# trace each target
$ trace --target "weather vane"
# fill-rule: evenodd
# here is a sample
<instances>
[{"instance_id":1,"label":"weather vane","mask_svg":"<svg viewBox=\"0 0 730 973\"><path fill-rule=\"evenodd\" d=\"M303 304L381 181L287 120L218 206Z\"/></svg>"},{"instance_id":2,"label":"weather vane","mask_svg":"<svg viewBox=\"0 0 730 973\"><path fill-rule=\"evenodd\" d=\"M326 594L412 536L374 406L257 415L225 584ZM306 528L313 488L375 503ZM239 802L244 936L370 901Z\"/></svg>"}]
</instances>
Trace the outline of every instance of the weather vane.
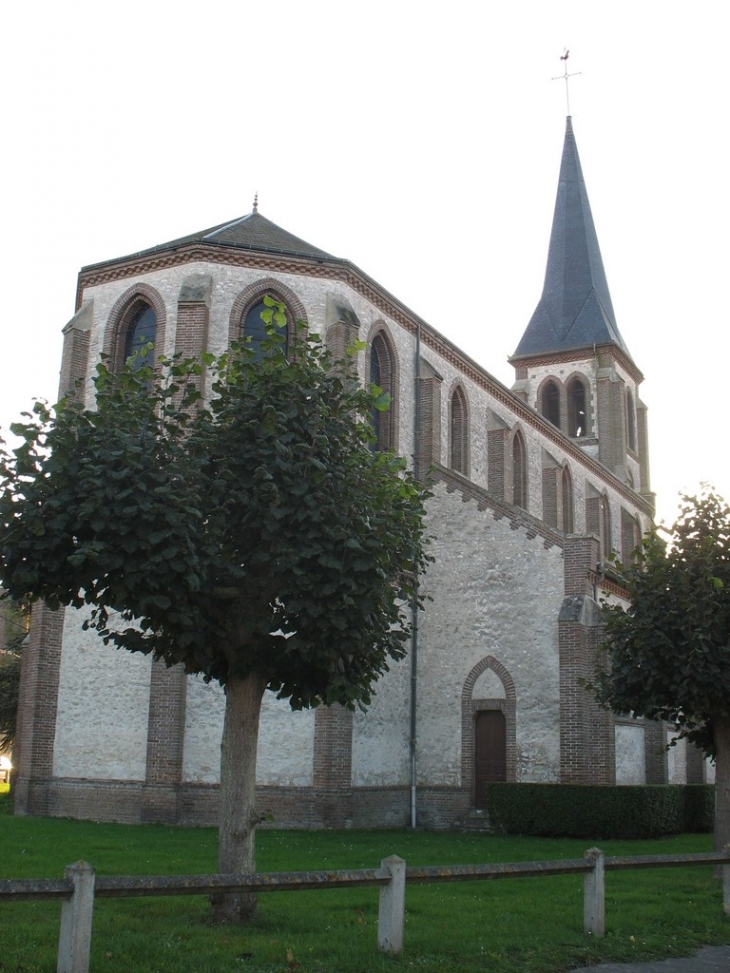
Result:
<instances>
[{"instance_id":1,"label":"weather vane","mask_svg":"<svg viewBox=\"0 0 730 973\"><path fill-rule=\"evenodd\" d=\"M569 87L568 78L581 74L581 72L568 73L568 66L569 50L565 47L564 54L559 57L564 63L564 75L554 77L550 80L559 80L563 79L565 83L567 115L570 116Z\"/></svg>"}]
</instances>

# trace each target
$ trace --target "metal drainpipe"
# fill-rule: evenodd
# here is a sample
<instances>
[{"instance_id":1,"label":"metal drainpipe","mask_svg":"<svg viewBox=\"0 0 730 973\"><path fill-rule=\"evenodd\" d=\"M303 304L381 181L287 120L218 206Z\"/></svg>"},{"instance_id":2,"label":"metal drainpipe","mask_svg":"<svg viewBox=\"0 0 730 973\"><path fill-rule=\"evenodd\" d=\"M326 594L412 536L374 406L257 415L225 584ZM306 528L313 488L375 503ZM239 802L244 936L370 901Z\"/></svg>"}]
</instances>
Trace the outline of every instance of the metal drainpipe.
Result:
<instances>
[{"instance_id":1,"label":"metal drainpipe","mask_svg":"<svg viewBox=\"0 0 730 973\"><path fill-rule=\"evenodd\" d=\"M412 605L411 672L410 727L411 827L415 829L417 825L417 764L416 751L417 729L417 666L418 644L418 606L419 578L416 572ZM421 415L420 400L420 362L421 324L417 321L416 330L416 340L414 424L413 470L415 478L419 480L420 470L419 460Z\"/></svg>"}]
</instances>

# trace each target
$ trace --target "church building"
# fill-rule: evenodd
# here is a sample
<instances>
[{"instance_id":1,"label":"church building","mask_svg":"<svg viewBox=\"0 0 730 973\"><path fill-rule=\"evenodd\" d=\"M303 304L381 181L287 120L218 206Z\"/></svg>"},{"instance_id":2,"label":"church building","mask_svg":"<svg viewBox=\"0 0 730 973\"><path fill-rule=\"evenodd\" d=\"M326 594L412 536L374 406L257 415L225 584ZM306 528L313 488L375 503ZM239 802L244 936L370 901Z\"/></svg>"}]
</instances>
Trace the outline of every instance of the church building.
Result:
<instances>
[{"instance_id":1,"label":"church building","mask_svg":"<svg viewBox=\"0 0 730 973\"><path fill-rule=\"evenodd\" d=\"M336 706L295 713L267 692L262 715L257 777L259 802L281 826L377 827L381 826L470 827L485 819L485 784L493 780L609 784L695 780L703 769L688 752L676 750L669 765L663 725L615 717L599 708L581 682L592 675L601 634L599 600L626 600L615 558L627 561L653 517L646 411L640 392L643 376L617 326L574 137L568 117L543 295L511 359L516 378L510 390L355 265L296 238L258 212L143 251L86 267L79 274L76 313L65 328L60 394L81 384L90 403L90 378L102 352L119 366L141 335L154 337L156 355L221 353L233 339L255 334L264 295L285 302L292 327L300 319L339 355L355 337L366 346L358 358L359 375L391 393L391 408L375 421L378 447L396 449L433 485L427 520L434 561L420 582L424 600L408 655L378 682L369 711L353 713ZM22 677L15 793L17 812L131 822L216 823L223 690L145 657L106 647L95 633L83 630L84 612L36 607Z\"/></svg>"}]
</instances>

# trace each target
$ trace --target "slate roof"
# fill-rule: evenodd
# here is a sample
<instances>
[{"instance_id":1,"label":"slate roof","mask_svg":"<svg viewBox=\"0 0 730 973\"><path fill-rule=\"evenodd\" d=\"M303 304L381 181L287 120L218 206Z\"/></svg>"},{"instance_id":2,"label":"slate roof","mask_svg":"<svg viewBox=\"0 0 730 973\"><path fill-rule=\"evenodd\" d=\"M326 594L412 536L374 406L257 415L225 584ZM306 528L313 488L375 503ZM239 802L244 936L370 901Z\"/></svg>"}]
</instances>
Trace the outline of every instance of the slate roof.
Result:
<instances>
[{"instance_id":1,"label":"slate roof","mask_svg":"<svg viewBox=\"0 0 730 973\"><path fill-rule=\"evenodd\" d=\"M615 343L630 357L630 353L617 327L570 117L568 117L543 293L534 313L511 360L543 354Z\"/></svg>"},{"instance_id":2,"label":"slate roof","mask_svg":"<svg viewBox=\"0 0 730 973\"><path fill-rule=\"evenodd\" d=\"M260 214L255 207L253 212L234 221L223 223L142 251L131 256L141 256L176 249L188 244L195 243L308 258L312 259L339 262L337 258L297 237L277 225Z\"/></svg>"}]
</instances>

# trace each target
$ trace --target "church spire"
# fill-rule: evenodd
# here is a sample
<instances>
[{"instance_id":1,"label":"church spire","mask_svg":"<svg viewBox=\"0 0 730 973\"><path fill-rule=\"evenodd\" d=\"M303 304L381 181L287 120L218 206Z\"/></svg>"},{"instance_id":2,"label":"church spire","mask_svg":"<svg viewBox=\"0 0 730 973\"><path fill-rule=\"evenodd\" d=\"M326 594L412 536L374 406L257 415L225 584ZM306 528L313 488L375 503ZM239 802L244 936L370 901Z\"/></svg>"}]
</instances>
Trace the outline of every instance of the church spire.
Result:
<instances>
[{"instance_id":1,"label":"church spire","mask_svg":"<svg viewBox=\"0 0 730 973\"><path fill-rule=\"evenodd\" d=\"M630 355L617 327L572 127L572 120L568 115L558 189L554 214L544 286L542 296L523 336L511 360L607 344L618 345L626 355Z\"/></svg>"}]
</instances>

